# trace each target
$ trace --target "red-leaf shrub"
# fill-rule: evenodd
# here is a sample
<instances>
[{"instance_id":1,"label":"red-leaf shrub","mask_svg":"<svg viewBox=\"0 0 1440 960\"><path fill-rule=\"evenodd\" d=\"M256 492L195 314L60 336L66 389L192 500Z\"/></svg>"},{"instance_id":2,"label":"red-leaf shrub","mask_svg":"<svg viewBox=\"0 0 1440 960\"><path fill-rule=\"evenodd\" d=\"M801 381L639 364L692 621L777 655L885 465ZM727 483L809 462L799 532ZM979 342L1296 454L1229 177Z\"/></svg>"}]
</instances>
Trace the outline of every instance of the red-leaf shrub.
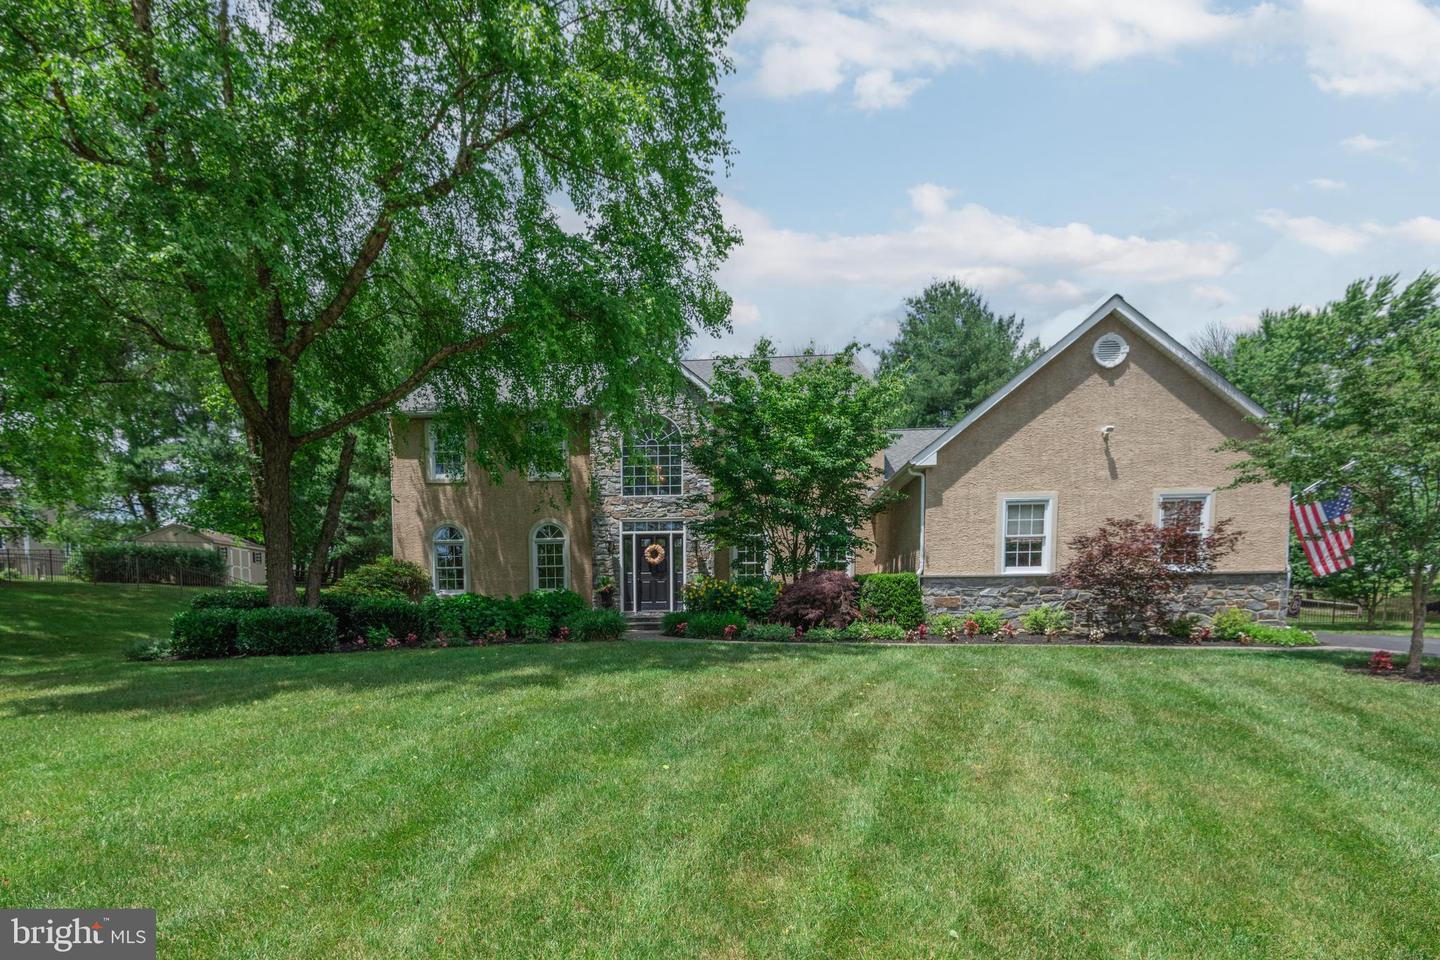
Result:
<instances>
[{"instance_id":1,"label":"red-leaf shrub","mask_svg":"<svg viewBox=\"0 0 1440 960\"><path fill-rule=\"evenodd\" d=\"M1371 657L1369 663L1369 669L1372 674L1388 673L1393 671L1394 667L1392 654L1387 651L1377 651Z\"/></svg>"},{"instance_id":2,"label":"red-leaf shrub","mask_svg":"<svg viewBox=\"0 0 1440 960\"><path fill-rule=\"evenodd\" d=\"M1140 520L1110 518L1094 533L1074 537L1067 543L1073 553L1071 561L1059 572L1058 579L1064 586L1084 592L1093 619L1123 636L1160 628L1173 619L1173 610L1195 574L1210 571L1218 560L1233 551L1242 534L1229 530L1229 520L1218 521L1208 534L1196 535L1188 523L1179 523L1163 528ZM1184 557L1184 565L1172 561Z\"/></svg>"},{"instance_id":3,"label":"red-leaf shrub","mask_svg":"<svg viewBox=\"0 0 1440 960\"><path fill-rule=\"evenodd\" d=\"M842 571L817 570L804 574L783 588L772 610L772 620L805 630L820 626L839 629L847 626L859 617L858 596L859 584Z\"/></svg>"}]
</instances>

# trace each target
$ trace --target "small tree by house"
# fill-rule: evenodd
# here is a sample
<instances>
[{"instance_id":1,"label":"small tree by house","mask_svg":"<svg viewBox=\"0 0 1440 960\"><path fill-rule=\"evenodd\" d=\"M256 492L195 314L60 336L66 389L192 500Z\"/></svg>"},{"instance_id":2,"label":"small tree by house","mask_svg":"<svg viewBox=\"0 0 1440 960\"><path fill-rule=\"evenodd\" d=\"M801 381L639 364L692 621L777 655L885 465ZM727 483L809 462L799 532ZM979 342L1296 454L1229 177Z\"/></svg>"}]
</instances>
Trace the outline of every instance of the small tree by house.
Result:
<instances>
[{"instance_id":1,"label":"small tree by house","mask_svg":"<svg viewBox=\"0 0 1440 960\"><path fill-rule=\"evenodd\" d=\"M1194 525L1180 521L1162 526L1138 520L1110 518L1095 532L1074 537L1067 543L1074 555L1057 577L1063 585L1084 593L1090 620L1124 636L1163 628L1178 613L1178 606L1194 575L1212 570L1216 562L1233 551L1242 534L1231 530L1229 520L1218 521L1208 532L1197 533Z\"/></svg>"},{"instance_id":2,"label":"small tree by house","mask_svg":"<svg viewBox=\"0 0 1440 960\"><path fill-rule=\"evenodd\" d=\"M1264 433L1252 440L1231 442L1230 447L1245 453L1238 482L1283 483L1300 489L1320 480L1352 488L1358 541L1363 536L1379 547L1402 573L1410 592L1412 624L1407 675L1421 673L1427 603L1440 573L1440 353L1440 275L1424 273L1401 290L1394 276L1353 283L1342 298L1319 309L1296 308L1262 315L1258 331L1241 336L1223 372L1268 410Z\"/></svg>"},{"instance_id":3,"label":"small tree by house","mask_svg":"<svg viewBox=\"0 0 1440 960\"><path fill-rule=\"evenodd\" d=\"M900 390L895 378L883 375L873 380L855 369L856 343L834 356L807 355L788 377L772 369L773 348L768 340L761 340L750 358L721 360L712 379L712 401L690 450L695 467L711 479L714 493L709 515L697 525L702 534L719 544L740 545L762 542L772 571L788 583L803 573L870 544L861 531L872 517L900 495L881 487L882 473L874 462L893 437L888 427Z\"/></svg>"}]
</instances>

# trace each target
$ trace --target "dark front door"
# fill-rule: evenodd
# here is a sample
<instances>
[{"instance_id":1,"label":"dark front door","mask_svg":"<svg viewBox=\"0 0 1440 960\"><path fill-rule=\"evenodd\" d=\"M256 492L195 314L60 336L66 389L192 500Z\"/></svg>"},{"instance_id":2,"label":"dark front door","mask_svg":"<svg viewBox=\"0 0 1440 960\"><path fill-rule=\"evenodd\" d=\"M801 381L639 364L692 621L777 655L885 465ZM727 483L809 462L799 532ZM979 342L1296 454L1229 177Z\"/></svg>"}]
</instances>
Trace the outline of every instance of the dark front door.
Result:
<instances>
[{"instance_id":1,"label":"dark front door","mask_svg":"<svg viewBox=\"0 0 1440 960\"><path fill-rule=\"evenodd\" d=\"M637 556L636 583L637 609L641 611L671 611L672 569L671 533L640 535L636 537L636 552Z\"/></svg>"},{"instance_id":2,"label":"dark front door","mask_svg":"<svg viewBox=\"0 0 1440 960\"><path fill-rule=\"evenodd\" d=\"M623 610L640 612L663 612L679 609L683 591L684 549L684 530L643 530L624 533L623 556L625 578Z\"/></svg>"}]
</instances>

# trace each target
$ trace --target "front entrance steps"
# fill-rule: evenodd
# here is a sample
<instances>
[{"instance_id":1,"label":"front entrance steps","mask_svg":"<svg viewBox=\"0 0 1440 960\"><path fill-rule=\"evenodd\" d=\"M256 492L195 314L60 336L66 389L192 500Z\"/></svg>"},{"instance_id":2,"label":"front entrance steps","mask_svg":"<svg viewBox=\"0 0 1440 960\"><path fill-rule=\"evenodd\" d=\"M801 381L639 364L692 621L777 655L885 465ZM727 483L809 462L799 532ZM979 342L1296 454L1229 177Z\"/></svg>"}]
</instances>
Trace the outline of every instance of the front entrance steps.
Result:
<instances>
[{"instance_id":1,"label":"front entrance steps","mask_svg":"<svg viewBox=\"0 0 1440 960\"><path fill-rule=\"evenodd\" d=\"M664 615L664 612L627 612L625 615L632 631L659 633L661 626L661 620Z\"/></svg>"}]
</instances>

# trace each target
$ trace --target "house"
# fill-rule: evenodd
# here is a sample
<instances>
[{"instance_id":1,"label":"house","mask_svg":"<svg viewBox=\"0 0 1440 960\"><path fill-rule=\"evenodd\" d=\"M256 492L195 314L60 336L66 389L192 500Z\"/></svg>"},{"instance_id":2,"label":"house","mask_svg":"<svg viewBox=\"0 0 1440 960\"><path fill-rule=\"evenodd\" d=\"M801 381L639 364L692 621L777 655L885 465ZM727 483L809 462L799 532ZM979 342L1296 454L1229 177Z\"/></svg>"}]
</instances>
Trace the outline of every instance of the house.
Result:
<instances>
[{"instance_id":1,"label":"house","mask_svg":"<svg viewBox=\"0 0 1440 960\"><path fill-rule=\"evenodd\" d=\"M266 579L265 547L256 541L212 530L197 528L182 523L170 523L155 530L136 536L133 541L141 544L214 549L227 559L227 580L232 583L264 584Z\"/></svg>"},{"instance_id":2,"label":"house","mask_svg":"<svg viewBox=\"0 0 1440 960\"><path fill-rule=\"evenodd\" d=\"M1064 598L1052 575L1067 561L1066 541L1114 516L1207 525L1228 517L1246 536L1215 571L1196 578L1194 603L1202 611L1242 603L1264 618L1279 619L1286 580L1288 490L1262 485L1230 489L1235 454L1216 452L1226 438L1254 436L1261 408L1117 294L960 422L944 429L900 431L883 458L884 482L906 494L873 521L873 549L851 558L825 558L856 572L915 571L930 609L1023 608ZM762 570L763 558L705 542L692 530L710 494L708 480L691 469L684 452L696 404L705 402L713 361L683 361L688 394L655 413L649 432L629 449L604 423L569 441L566 460L573 496L566 498L561 475L511 476L498 486L466 475L465 439L441 428L422 394L392 419L393 554L429 569L437 590L505 594L564 586L590 597L597 577L613 576L621 609L635 614L678 609L685 581L701 572L721 577Z\"/></svg>"}]
</instances>

